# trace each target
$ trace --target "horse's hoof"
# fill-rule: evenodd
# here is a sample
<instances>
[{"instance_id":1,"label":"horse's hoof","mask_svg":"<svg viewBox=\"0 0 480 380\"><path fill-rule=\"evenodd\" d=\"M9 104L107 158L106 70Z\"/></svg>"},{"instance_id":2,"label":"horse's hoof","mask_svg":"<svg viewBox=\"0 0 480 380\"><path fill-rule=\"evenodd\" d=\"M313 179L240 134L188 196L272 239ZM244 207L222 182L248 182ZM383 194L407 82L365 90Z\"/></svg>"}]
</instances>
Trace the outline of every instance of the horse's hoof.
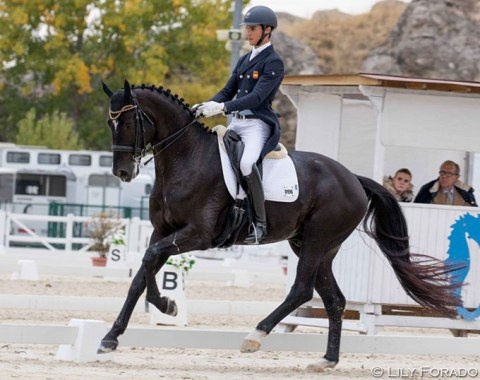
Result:
<instances>
[{"instance_id":1,"label":"horse's hoof","mask_svg":"<svg viewBox=\"0 0 480 380\"><path fill-rule=\"evenodd\" d=\"M167 304L167 309L165 313L166 314L172 316L176 316L178 313L178 309L175 301L173 300L168 299Z\"/></svg>"},{"instance_id":2,"label":"horse's hoof","mask_svg":"<svg viewBox=\"0 0 480 380\"><path fill-rule=\"evenodd\" d=\"M333 369L337 364L338 363L334 361L330 361L324 358L322 358L319 362L313 363L308 365L306 369L309 372L325 372L326 370Z\"/></svg>"},{"instance_id":3,"label":"horse's hoof","mask_svg":"<svg viewBox=\"0 0 480 380\"><path fill-rule=\"evenodd\" d=\"M262 344L258 341L249 339L245 339L242 344L241 349L240 347L240 352L245 353L250 353L258 351L261 345Z\"/></svg>"},{"instance_id":4,"label":"horse's hoof","mask_svg":"<svg viewBox=\"0 0 480 380\"><path fill-rule=\"evenodd\" d=\"M97 354L102 354L112 352L116 350L118 346L118 340L115 340L106 339L102 340L100 345L98 349L97 350Z\"/></svg>"}]
</instances>

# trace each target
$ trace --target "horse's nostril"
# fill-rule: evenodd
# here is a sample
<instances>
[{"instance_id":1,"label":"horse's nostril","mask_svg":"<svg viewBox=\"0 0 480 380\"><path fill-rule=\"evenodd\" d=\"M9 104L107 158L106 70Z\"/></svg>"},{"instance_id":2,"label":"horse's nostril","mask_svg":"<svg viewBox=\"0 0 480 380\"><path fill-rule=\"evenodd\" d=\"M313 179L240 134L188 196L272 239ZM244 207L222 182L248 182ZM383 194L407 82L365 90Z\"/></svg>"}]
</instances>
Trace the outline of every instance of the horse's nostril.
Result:
<instances>
[{"instance_id":1,"label":"horse's nostril","mask_svg":"<svg viewBox=\"0 0 480 380\"><path fill-rule=\"evenodd\" d=\"M124 178L127 174L128 173L124 170L118 169L120 170L118 170L114 173L115 175L116 176L120 178Z\"/></svg>"}]
</instances>

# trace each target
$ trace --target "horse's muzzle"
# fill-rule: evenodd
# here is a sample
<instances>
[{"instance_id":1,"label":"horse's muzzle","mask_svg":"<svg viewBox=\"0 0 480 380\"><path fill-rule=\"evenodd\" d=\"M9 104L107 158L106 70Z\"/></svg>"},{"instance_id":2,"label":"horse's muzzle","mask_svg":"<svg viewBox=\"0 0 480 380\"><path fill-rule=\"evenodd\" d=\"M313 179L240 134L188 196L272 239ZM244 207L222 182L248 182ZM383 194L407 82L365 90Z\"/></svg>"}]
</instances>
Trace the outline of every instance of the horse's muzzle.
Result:
<instances>
[{"instance_id":1,"label":"horse's muzzle","mask_svg":"<svg viewBox=\"0 0 480 380\"><path fill-rule=\"evenodd\" d=\"M114 176L118 177L121 181L125 182L129 182L133 180L139 173L139 166L135 163L132 165L127 165L129 166L122 165L118 165L118 167L114 167L112 170Z\"/></svg>"}]
</instances>

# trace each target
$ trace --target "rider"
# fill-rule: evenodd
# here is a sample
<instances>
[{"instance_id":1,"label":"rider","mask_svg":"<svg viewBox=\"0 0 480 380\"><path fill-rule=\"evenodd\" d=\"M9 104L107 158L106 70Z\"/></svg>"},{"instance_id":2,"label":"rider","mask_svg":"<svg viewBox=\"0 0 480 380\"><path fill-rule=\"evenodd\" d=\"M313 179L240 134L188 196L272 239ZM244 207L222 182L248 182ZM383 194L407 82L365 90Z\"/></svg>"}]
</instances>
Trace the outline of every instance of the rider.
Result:
<instances>
[{"instance_id":1,"label":"rider","mask_svg":"<svg viewBox=\"0 0 480 380\"><path fill-rule=\"evenodd\" d=\"M208 101L199 105L196 109L196 116L210 117L219 114L232 114L232 120L228 127L240 136L245 146L243 155L240 162L240 169L247 185L246 193L253 212L253 225L244 241L249 244L258 244L267 234L267 222L265 210L264 196L260 173L257 166L268 152L274 149L279 141L280 133L280 127L277 115L272 109L272 102L284 76L284 65L280 56L274 51L271 41L272 32L277 26L277 16L270 8L263 6L254 6L247 12L241 25L245 25L247 38L253 50L240 58L224 88Z\"/></svg>"}]
</instances>

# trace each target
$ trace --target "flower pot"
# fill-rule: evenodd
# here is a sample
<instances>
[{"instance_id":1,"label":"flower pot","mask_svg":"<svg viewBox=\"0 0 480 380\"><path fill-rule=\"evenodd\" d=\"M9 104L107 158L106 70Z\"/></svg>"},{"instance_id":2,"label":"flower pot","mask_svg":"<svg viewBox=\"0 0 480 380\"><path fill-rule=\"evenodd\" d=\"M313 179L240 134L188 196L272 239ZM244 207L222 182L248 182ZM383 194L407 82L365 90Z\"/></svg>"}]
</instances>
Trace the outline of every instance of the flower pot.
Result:
<instances>
[{"instance_id":1,"label":"flower pot","mask_svg":"<svg viewBox=\"0 0 480 380\"><path fill-rule=\"evenodd\" d=\"M92 262L93 266L106 266L107 258L105 257L91 257Z\"/></svg>"}]
</instances>

